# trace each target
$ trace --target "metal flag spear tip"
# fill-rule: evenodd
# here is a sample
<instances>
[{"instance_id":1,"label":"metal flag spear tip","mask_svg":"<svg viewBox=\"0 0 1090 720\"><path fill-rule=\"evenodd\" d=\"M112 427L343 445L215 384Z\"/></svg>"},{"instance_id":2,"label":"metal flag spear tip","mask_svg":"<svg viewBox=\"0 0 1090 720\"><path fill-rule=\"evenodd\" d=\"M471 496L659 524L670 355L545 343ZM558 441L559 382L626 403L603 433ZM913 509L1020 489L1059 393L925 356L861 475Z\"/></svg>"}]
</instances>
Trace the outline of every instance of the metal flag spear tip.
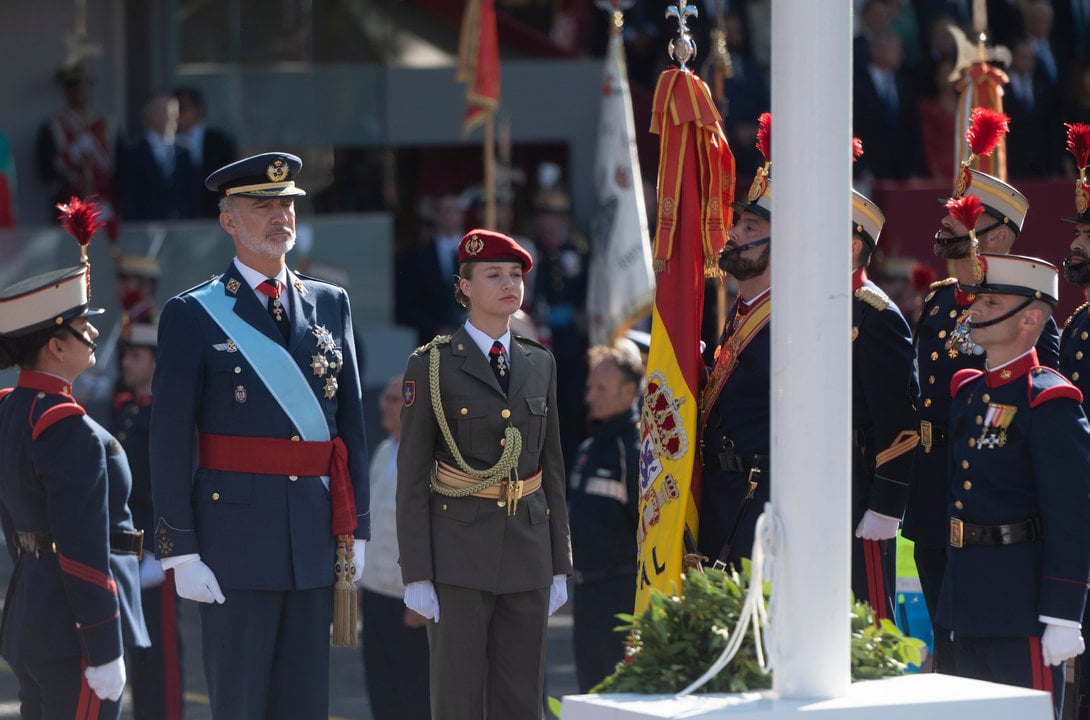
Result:
<instances>
[{"instance_id":1,"label":"metal flag spear tip","mask_svg":"<svg viewBox=\"0 0 1090 720\"><path fill-rule=\"evenodd\" d=\"M690 16L699 17L699 12L696 6L687 4L686 0L679 0L678 4L668 6L665 13L667 20L672 17L678 21L678 36L669 42L669 54L678 64L681 70L689 71L685 64L694 59L697 53L697 46L691 35L687 26L687 21Z\"/></svg>"}]
</instances>

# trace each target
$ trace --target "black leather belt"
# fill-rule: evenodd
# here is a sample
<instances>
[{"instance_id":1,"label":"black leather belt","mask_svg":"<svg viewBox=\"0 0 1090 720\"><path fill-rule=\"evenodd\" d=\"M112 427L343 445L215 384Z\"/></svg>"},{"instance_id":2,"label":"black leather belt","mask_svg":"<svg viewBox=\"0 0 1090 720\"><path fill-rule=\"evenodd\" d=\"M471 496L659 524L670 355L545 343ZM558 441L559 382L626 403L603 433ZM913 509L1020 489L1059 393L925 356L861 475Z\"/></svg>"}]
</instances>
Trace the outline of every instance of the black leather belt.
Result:
<instances>
[{"instance_id":1,"label":"black leather belt","mask_svg":"<svg viewBox=\"0 0 1090 720\"><path fill-rule=\"evenodd\" d=\"M938 447L946 446L948 438L946 426L939 425L926 421L921 421L920 426L920 445L925 448Z\"/></svg>"},{"instance_id":2,"label":"black leather belt","mask_svg":"<svg viewBox=\"0 0 1090 720\"><path fill-rule=\"evenodd\" d=\"M997 524L976 524L965 522L953 516L950 520L950 530L949 543L951 547L959 548L969 544L984 545L1004 545L1035 541L1043 537L1041 521L1039 517L1035 517L1015 523Z\"/></svg>"},{"instance_id":3,"label":"black leather belt","mask_svg":"<svg viewBox=\"0 0 1090 720\"><path fill-rule=\"evenodd\" d=\"M32 553L36 556L43 554L52 554L56 552L55 543L51 532L23 531L15 531L15 547L21 553ZM111 532L109 545L111 553L134 555L142 559L143 539L143 530L116 530Z\"/></svg>"},{"instance_id":4,"label":"black leather belt","mask_svg":"<svg viewBox=\"0 0 1090 720\"><path fill-rule=\"evenodd\" d=\"M760 453L748 454L736 453L731 447L714 453L706 448L703 453L704 467L714 470L743 473L752 470L768 471L769 455Z\"/></svg>"}]
</instances>

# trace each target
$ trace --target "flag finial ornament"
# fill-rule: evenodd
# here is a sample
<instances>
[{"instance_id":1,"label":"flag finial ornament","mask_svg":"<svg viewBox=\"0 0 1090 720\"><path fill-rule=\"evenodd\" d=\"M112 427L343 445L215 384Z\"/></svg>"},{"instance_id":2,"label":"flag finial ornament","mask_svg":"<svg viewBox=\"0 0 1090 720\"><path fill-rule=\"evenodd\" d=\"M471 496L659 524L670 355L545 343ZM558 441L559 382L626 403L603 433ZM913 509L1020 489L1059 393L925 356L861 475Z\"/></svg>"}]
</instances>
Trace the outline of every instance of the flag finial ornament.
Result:
<instances>
[{"instance_id":1,"label":"flag finial ornament","mask_svg":"<svg viewBox=\"0 0 1090 720\"><path fill-rule=\"evenodd\" d=\"M688 29L687 22L690 16L695 17L699 16L698 8L694 5L690 5L684 0L679 0L677 4L668 6L665 15L667 19L675 19L678 23L678 36L671 39L668 48L670 56L679 66L681 70L687 71L686 63L694 59L697 53L697 46Z\"/></svg>"}]
</instances>

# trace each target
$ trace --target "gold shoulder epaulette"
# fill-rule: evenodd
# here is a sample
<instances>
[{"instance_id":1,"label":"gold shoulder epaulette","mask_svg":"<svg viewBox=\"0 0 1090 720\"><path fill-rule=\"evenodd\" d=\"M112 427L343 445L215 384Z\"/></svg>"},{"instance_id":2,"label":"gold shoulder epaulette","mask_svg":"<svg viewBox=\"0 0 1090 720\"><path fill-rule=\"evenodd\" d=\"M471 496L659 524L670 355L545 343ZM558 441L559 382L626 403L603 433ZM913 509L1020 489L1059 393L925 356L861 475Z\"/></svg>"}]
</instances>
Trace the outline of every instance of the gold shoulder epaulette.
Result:
<instances>
[{"instance_id":1,"label":"gold shoulder epaulette","mask_svg":"<svg viewBox=\"0 0 1090 720\"><path fill-rule=\"evenodd\" d=\"M1084 303L1076 308L1067 319L1064 325L1064 331L1068 328L1078 315L1081 311L1082 312L1087 309L1090 303Z\"/></svg>"},{"instance_id":2,"label":"gold shoulder epaulette","mask_svg":"<svg viewBox=\"0 0 1090 720\"><path fill-rule=\"evenodd\" d=\"M931 290L935 290L944 287L956 284L958 281L956 277L949 277L942 280L939 280L931 283L930 288Z\"/></svg>"},{"instance_id":3,"label":"gold shoulder epaulette","mask_svg":"<svg viewBox=\"0 0 1090 720\"><path fill-rule=\"evenodd\" d=\"M417 348L416 352L420 354L426 353L433 347L440 347L449 344L451 340L452 335L437 335L429 342Z\"/></svg>"},{"instance_id":4,"label":"gold shoulder epaulette","mask_svg":"<svg viewBox=\"0 0 1090 720\"><path fill-rule=\"evenodd\" d=\"M864 286L857 289L854 294L859 299L878 310L883 311L889 307L889 300L886 296L868 287Z\"/></svg>"}]
</instances>

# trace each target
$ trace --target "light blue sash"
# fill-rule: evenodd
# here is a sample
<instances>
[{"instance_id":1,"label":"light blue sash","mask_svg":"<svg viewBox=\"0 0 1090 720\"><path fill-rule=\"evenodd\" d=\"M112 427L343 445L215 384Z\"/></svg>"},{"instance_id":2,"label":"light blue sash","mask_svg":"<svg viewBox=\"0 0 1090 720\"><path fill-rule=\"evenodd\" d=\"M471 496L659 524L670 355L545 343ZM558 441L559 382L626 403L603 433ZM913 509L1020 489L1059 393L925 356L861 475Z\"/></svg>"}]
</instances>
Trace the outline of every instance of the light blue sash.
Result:
<instances>
[{"instance_id":1,"label":"light blue sash","mask_svg":"<svg viewBox=\"0 0 1090 720\"><path fill-rule=\"evenodd\" d=\"M225 295L221 282L217 279L190 293L235 344L306 441L330 441L330 435L323 411L306 378L295 361L283 346L277 343L245 321L234 312L235 298ZM328 488L328 476L321 479Z\"/></svg>"}]
</instances>

